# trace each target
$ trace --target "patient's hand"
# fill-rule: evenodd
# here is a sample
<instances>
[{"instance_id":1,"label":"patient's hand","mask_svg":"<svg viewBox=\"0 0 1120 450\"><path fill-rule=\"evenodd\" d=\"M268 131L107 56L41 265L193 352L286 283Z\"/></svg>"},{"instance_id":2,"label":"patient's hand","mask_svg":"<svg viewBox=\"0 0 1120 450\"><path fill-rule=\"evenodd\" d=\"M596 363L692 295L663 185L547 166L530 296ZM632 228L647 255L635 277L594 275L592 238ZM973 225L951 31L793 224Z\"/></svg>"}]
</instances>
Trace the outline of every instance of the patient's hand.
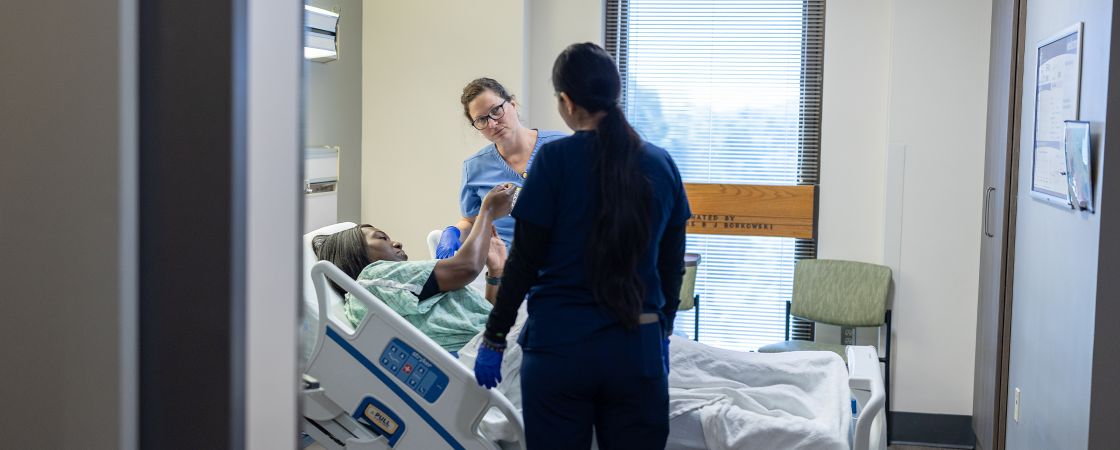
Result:
<instances>
[{"instance_id":1,"label":"patient's hand","mask_svg":"<svg viewBox=\"0 0 1120 450\"><path fill-rule=\"evenodd\" d=\"M492 227L486 265L491 277L500 277L503 271L507 258L508 252L504 242L496 233L496 229Z\"/></svg>"},{"instance_id":2,"label":"patient's hand","mask_svg":"<svg viewBox=\"0 0 1120 450\"><path fill-rule=\"evenodd\" d=\"M489 212L494 220L509 214L512 208L513 195L515 191L515 187L510 183L506 183L495 186L483 199L481 208Z\"/></svg>"}]
</instances>

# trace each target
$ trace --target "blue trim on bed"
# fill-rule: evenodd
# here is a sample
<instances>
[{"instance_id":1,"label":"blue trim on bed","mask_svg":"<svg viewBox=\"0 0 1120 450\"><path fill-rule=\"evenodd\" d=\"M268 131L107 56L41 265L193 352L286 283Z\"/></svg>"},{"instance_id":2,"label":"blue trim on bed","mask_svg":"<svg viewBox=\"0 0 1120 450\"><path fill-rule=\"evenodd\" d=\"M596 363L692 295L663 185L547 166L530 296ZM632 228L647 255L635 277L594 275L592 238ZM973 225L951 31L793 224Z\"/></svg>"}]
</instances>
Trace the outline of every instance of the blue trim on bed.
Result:
<instances>
[{"instance_id":1,"label":"blue trim on bed","mask_svg":"<svg viewBox=\"0 0 1120 450\"><path fill-rule=\"evenodd\" d=\"M453 436L449 433L428 413L392 380L379 369L374 364L328 325L326 329L327 335L365 367L409 406L415 412L438 434L455 450L466 450L463 446L457 442Z\"/></svg>"}]
</instances>

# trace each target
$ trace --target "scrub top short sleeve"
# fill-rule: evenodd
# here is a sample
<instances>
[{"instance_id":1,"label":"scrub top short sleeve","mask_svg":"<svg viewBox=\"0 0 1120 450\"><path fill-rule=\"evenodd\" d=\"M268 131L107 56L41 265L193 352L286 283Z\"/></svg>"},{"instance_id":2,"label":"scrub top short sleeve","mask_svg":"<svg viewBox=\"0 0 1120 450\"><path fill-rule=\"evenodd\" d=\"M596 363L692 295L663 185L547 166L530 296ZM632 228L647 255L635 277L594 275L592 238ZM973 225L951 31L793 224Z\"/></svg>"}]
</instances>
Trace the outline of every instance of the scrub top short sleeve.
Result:
<instances>
[{"instance_id":1,"label":"scrub top short sleeve","mask_svg":"<svg viewBox=\"0 0 1120 450\"><path fill-rule=\"evenodd\" d=\"M475 164L472 159L464 162L461 179L462 183L460 190L460 209L463 217L474 217L479 214L481 205L481 198L475 189L472 189L468 186L473 174L478 170L474 168Z\"/></svg>"}]
</instances>

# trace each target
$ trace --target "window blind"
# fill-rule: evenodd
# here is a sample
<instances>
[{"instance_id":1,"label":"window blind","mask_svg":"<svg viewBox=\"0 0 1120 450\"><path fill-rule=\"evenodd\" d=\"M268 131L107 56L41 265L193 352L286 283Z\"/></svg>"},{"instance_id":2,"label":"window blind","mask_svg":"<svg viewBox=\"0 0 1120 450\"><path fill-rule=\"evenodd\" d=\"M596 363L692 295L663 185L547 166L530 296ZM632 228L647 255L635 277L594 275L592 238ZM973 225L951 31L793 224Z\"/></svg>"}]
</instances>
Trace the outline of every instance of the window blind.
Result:
<instances>
[{"instance_id":1,"label":"window blind","mask_svg":"<svg viewBox=\"0 0 1120 450\"><path fill-rule=\"evenodd\" d=\"M824 0L607 0L605 46L618 63L623 82L623 102L629 120L645 139L671 152L686 182L707 183L796 185L818 183L821 82L823 60ZM812 339L812 324L797 319L787 320L786 303L791 299L794 262L816 256L815 241L789 238L689 235L687 249L703 256L697 272L696 292L700 297L699 341L725 348L749 351L785 339L788 331L793 338ZM694 310L679 313L676 328L693 332Z\"/></svg>"}]
</instances>

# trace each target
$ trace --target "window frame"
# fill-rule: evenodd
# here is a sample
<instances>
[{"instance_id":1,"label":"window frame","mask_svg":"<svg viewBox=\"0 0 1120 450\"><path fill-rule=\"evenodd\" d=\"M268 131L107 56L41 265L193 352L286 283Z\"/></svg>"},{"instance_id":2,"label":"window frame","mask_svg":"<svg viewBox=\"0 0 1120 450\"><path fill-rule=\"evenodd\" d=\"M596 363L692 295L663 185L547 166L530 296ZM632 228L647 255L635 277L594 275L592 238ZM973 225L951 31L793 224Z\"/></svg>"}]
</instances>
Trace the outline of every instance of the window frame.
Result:
<instances>
[{"instance_id":1,"label":"window frame","mask_svg":"<svg viewBox=\"0 0 1120 450\"><path fill-rule=\"evenodd\" d=\"M820 135L821 111L823 92L823 67L825 0L802 0L802 23L801 56L799 88L798 134L797 175L792 184L803 185L815 185L819 184L820 164ZM604 47L615 59L622 81L623 88L621 101L624 108L629 105L630 47L629 37L631 0L605 0L604 5ZM815 340L815 323L789 315L789 300L787 300L785 318L786 339ZM794 262L804 259L815 259L817 255L817 240L794 239ZM687 327L698 331L693 339L699 340L700 323L704 316L702 312L697 312L696 327ZM696 311L703 311L704 300L701 296L698 303ZM698 289L702 282L699 278L697 282ZM792 282L789 293L792 299Z\"/></svg>"}]
</instances>

